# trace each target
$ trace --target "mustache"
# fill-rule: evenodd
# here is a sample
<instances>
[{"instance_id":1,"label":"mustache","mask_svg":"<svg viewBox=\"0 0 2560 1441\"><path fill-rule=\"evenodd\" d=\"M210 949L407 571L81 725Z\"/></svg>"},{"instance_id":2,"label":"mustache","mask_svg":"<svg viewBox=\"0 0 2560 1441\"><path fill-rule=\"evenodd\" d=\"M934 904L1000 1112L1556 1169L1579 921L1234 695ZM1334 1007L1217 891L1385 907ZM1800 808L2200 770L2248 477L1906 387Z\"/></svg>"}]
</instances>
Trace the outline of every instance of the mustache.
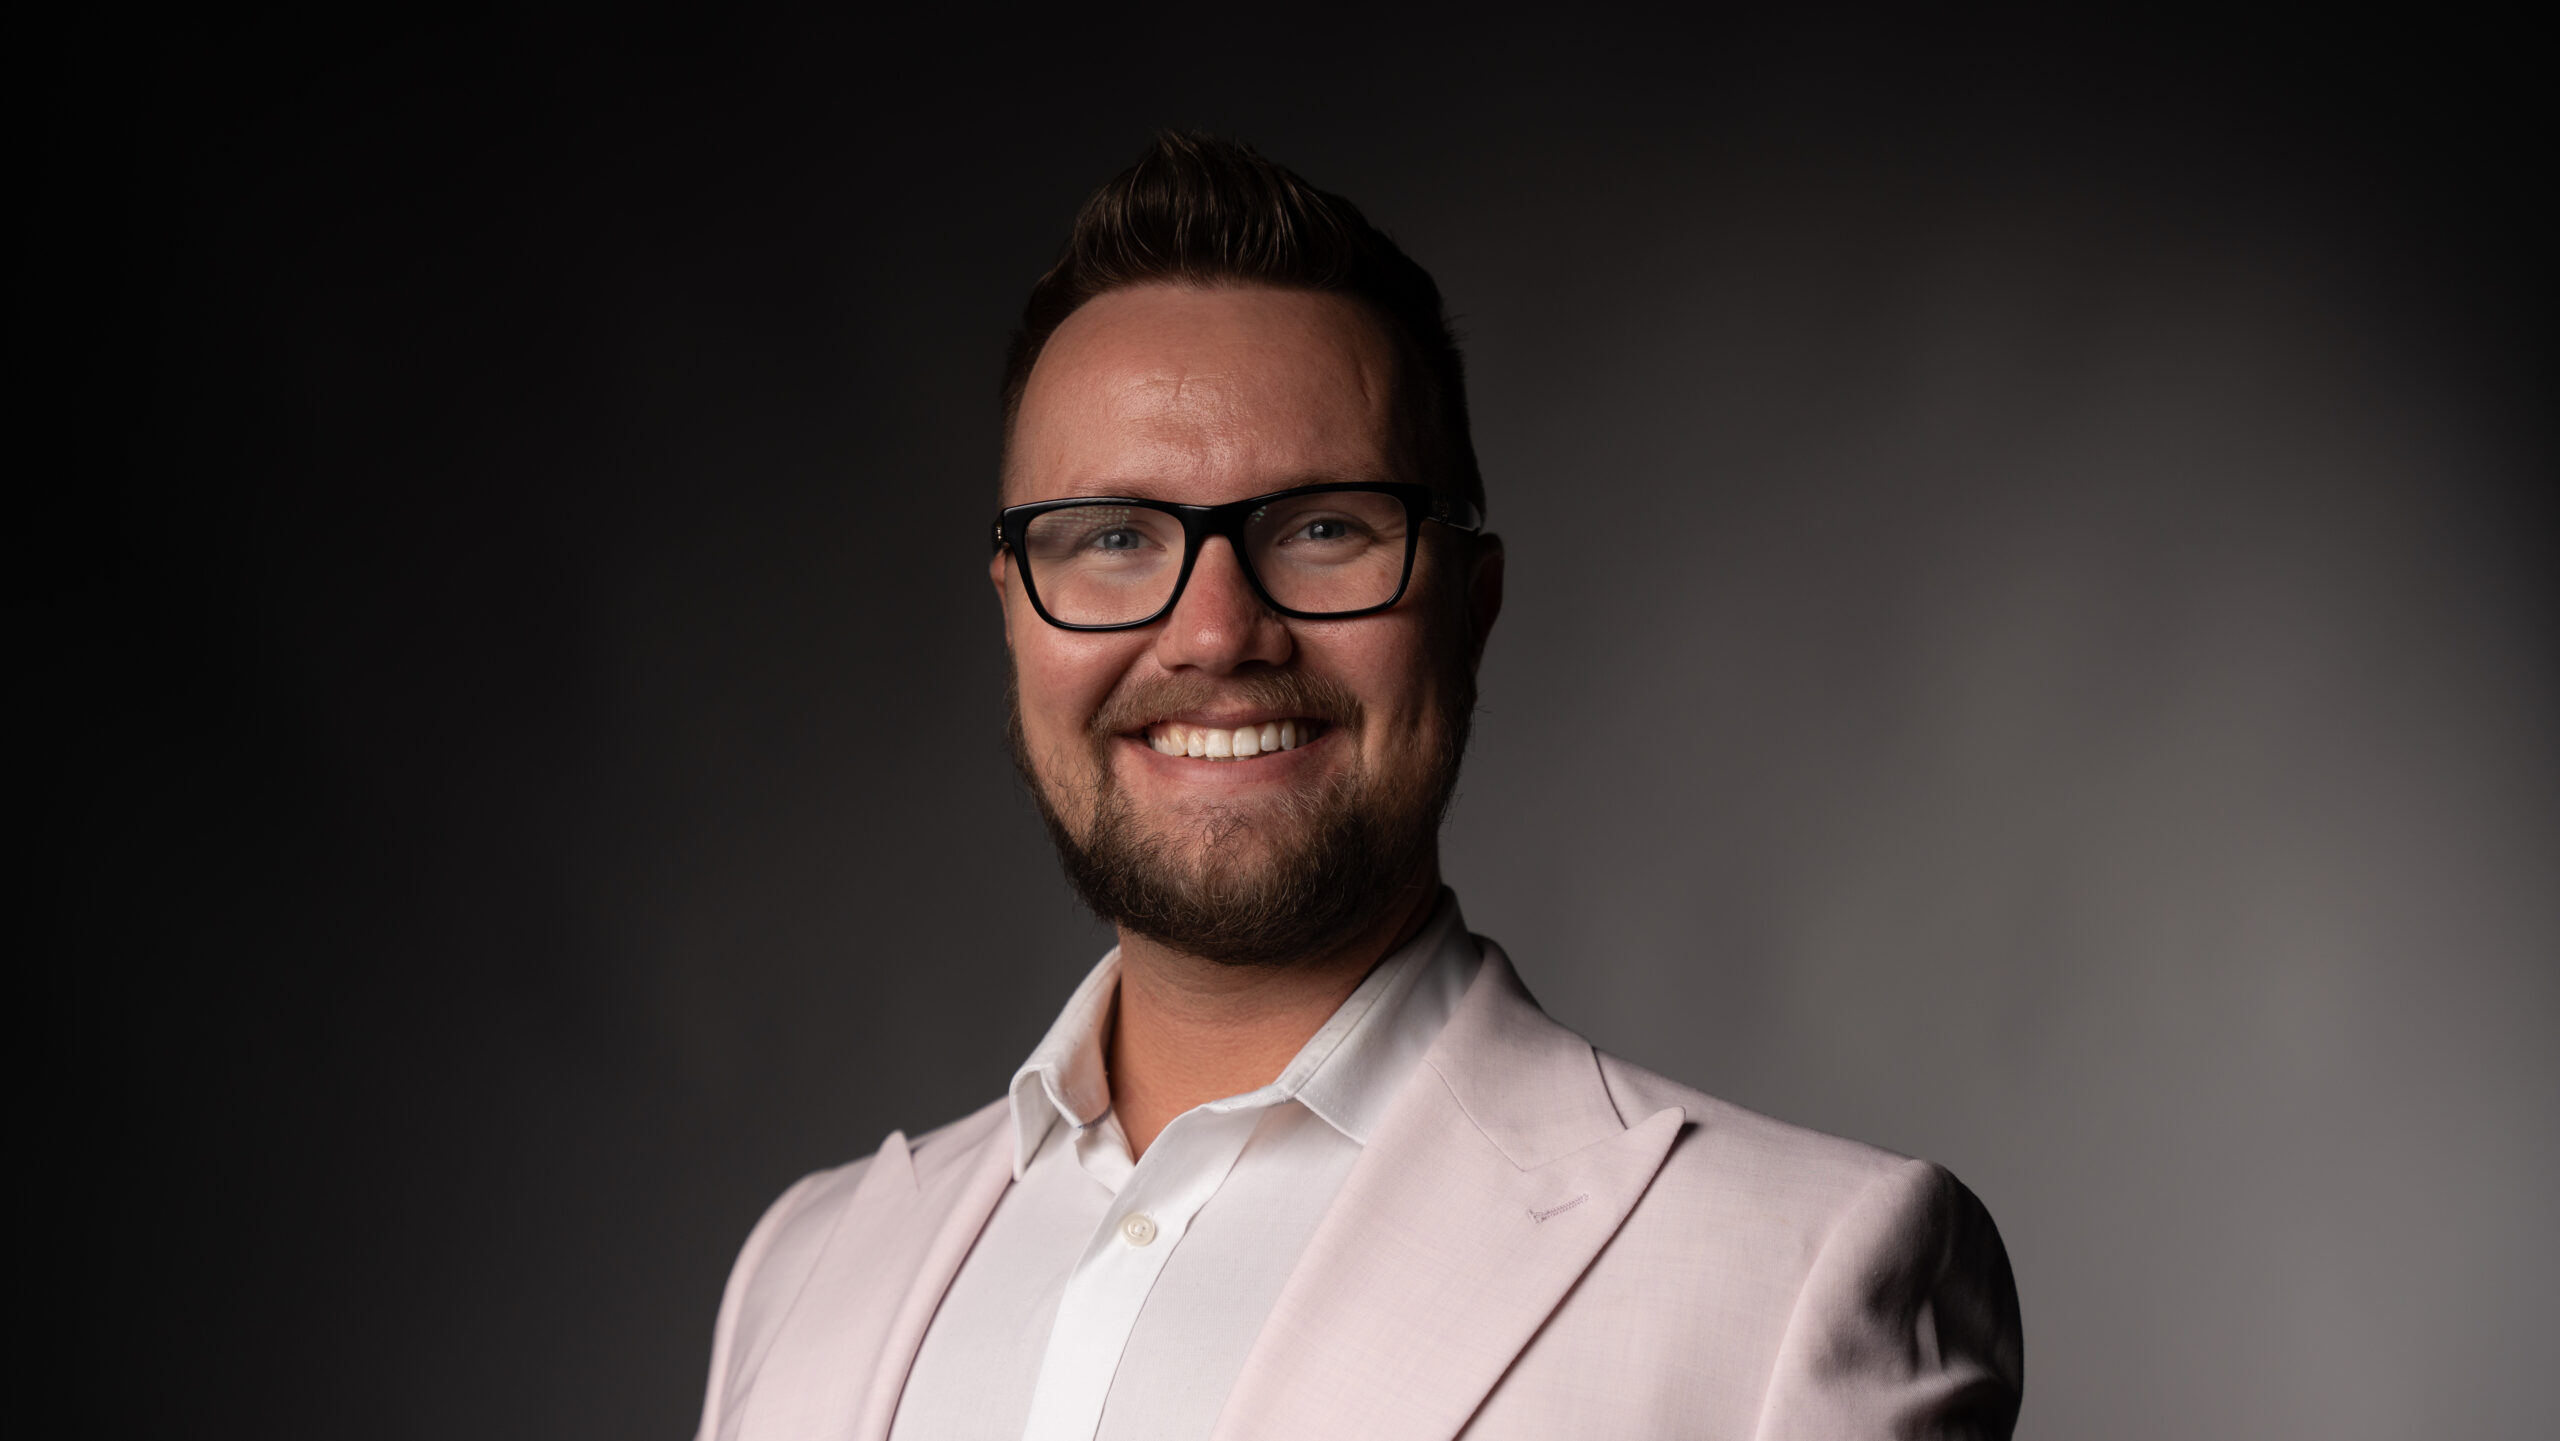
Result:
<instances>
[{"instance_id":1,"label":"mustache","mask_svg":"<svg viewBox=\"0 0 2560 1441\"><path fill-rule=\"evenodd\" d=\"M1162 675L1121 686L1099 707L1088 728L1097 742L1136 730L1172 715L1221 706L1266 710L1343 726L1356 725L1363 711L1359 700L1340 684L1291 669L1240 676Z\"/></svg>"}]
</instances>

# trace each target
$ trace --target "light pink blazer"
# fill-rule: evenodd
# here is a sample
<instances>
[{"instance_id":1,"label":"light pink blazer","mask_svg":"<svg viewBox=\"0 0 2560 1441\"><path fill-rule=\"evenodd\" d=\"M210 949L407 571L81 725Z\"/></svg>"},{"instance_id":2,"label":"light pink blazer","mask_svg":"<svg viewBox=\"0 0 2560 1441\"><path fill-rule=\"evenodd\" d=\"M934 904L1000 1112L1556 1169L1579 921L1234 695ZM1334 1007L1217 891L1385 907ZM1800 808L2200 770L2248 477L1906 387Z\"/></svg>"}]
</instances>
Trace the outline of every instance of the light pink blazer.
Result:
<instances>
[{"instance_id":1,"label":"light pink blazer","mask_svg":"<svg viewBox=\"0 0 2560 1441\"><path fill-rule=\"evenodd\" d=\"M1232 1391L1214 1436L1358 1441L1590 1437L1840 1438L2008 1436L2022 1379L2019 1318L2007 1260L1989 1215L1944 1169L1761 1118L1598 1053L1538 1009L1491 943L1478 978L1367 1146L1282 1292ZM873 1157L801 1180L775 1204L745 1243L719 1313L700 1441L877 1441L886 1436L906 1375L939 1301L1012 1175L1001 1101L912 1143L893 1133Z\"/></svg>"}]
</instances>

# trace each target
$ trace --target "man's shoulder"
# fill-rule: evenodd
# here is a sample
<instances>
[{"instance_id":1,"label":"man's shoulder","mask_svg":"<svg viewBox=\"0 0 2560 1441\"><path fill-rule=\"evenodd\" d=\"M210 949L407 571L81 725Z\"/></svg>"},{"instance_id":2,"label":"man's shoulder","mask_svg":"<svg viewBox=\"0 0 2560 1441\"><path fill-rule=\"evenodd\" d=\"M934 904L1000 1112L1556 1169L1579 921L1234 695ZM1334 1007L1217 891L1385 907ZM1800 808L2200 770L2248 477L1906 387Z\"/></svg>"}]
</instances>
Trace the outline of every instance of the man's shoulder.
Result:
<instances>
[{"instance_id":1,"label":"man's shoulder","mask_svg":"<svg viewBox=\"0 0 2560 1441\"><path fill-rule=\"evenodd\" d=\"M990 1140L1008 1114L1007 1102L1002 1097L972 1112L910 1138L895 1131L874 1151L845 1163L807 1175L775 1203L775 1211L789 1210L797 1214L826 1213L840 1209L859 1193L872 1168L885 1163L912 1167L920 1185Z\"/></svg>"},{"instance_id":2,"label":"man's shoulder","mask_svg":"<svg viewBox=\"0 0 2560 1441\"><path fill-rule=\"evenodd\" d=\"M1587 1377L1605 1373L1653 1388L1709 1429L1792 1435L1880 1435L1926 1416L1945 1435L2007 1436L2023 1371L2014 1281L1996 1228L1979 1201L1943 1167L1757 1113L1594 1050L1600 1080L1623 1125L1634 1131L1676 1109L1682 1121L1642 1195L1489 1400L1477 1424L1487 1436L1553 1434L1560 1408L1587 1393Z\"/></svg>"},{"instance_id":3,"label":"man's shoulder","mask_svg":"<svg viewBox=\"0 0 2560 1441\"><path fill-rule=\"evenodd\" d=\"M1624 1120L1631 1125L1671 1107L1683 1111L1685 1125L1673 1156L1688 1155L1690 1165L1713 1162L1774 1183L1819 1189L1863 1187L1878 1175L1908 1162L1908 1158L1889 1150L1777 1119L1706 1093L1595 1048L1603 1081Z\"/></svg>"},{"instance_id":4,"label":"man's shoulder","mask_svg":"<svg viewBox=\"0 0 2560 1441\"><path fill-rule=\"evenodd\" d=\"M1676 1217L1692 1224L1710 1219L1729 1237L1737 1230L1758 1232L1771 1241L1782 1233L1816 1244L1852 1213L1881 1205L1900 1210L1974 1209L1979 1204L1945 1168L1882 1148L1773 1118L1692 1088L1604 1052L1595 1052L1605 1086L1628 1125L1676 1106L1685 1122L1641 1206L1658 1222Z\"/></svg>"},{"instance_id":5,"label":"man's shoulder","mask_svg":"<svg viewBox=\"0 0 2560 1441\"><path fill-rule=\"evenodd\" d=\"M754 1272L769 1277L790 1277L805 1273L841 1219L851 1209L876 1168L886 1165L911 1168L920 1187L988 1142L1008 1114L1006 1102L1000 1098L974 1112L909 1139L895 1132L870 1154L803 1177L773 1202L750 1238L740 1260Z\"/></svg>"},{"instance_id":6,"label":"man's shoulder","mask_svg":"<svg viewBox=\"0 0 2560 1441\"><path fill-rule=\"evenodd\" d=\"M877 1296L813 1283L823 1270L879 1251L865 1226L912 1214L915 1196L947 1191L974 1157L983 1157L988 1144L1001 1144L1006 1105L1001 1100L911 1140L894 1131L872 1154L802 1177L769 1206L750 1234L732 1270L717 1324L703 1435L717 1435L728 1410L754 1383L782 1334L792 1328L827 1335L876 1310ZM783 1391L812 1385L804 1365Z\"/></svg>"},{"instance_id":7,"label":"man's shoulder","mask_svg":"<svg viewBox=\"0 0 2560 1441\"><path fill-rule=\"evenodd\" d=\"M1600 1053L1603 1080L1630 1126L1675 1105L1685 1116L1680 1134L1622 1232L1615 1259L1628 1294L1652 1294L1663 1269L1715 1276L1719 1307L1760 1310L1817 1327L1862 1316L1877 1296L1929 1299L1942 1331L1962 1329L2015 1389L2018 1326L2014 1282L1997 1226L1980 1200L1944 1166L1764 1116ZM1594 1284L1595 1296L1613 1295L1607 1284Z\"/></svg>"},{"instance_id":8,"label":"man's shoulder","mask_svg":"<svg viewBox=\"0 0 2560 1441\"><path fill-rule=\"evenodd\" d=\"M1940 1166L1760 1114L1599 1050L1536 1004L1499 946L1480 937L1485 965L1435 1051L1464 1111L1521 1165L1678 1112L1682 1120L1629 1222L1641 1234L1678 1234L1763 1255L1801 1255L1820 1248L1847 1218L1881 1207L1896 1214L1948 1216L1979 1205Z\"/></svg>"}]
</instances>

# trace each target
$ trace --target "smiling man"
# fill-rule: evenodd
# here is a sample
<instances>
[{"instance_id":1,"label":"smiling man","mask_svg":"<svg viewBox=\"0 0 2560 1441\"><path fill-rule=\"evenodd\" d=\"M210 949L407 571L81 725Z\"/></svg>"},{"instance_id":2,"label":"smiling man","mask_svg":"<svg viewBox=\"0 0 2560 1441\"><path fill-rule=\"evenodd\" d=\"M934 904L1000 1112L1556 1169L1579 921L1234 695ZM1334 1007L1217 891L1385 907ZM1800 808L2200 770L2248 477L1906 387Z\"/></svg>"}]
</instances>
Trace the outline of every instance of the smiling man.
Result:
<instances>
[{"instance_id":1,"label":"smiling man","mask_svg":"<svg viewBox=\"0 0 2560 1441\"><path fill-rule=\"evenodd\" d=\"M1013 662L1012 749L1074 885L1119 935L1000 1099L973 1115L792 1187L750 1236L716 1327L702 1441L802 1438L1395 1438L2007 1436L2022 1373L2016 1300L1996 1230L1976 1200L1940 1168L1758 1117L1601 1054L1539 1012L1498 946L1470 933L1438 872L1437 837L1464 750L1478 661L1501 605L1505 552L1486 531L1458 358L1433 281L1347 203L1228 142L1167 135L1083 208L1063 257L1034 288L1008 369L1002 498L990 568Z\"/></svg>"}]
</instances>

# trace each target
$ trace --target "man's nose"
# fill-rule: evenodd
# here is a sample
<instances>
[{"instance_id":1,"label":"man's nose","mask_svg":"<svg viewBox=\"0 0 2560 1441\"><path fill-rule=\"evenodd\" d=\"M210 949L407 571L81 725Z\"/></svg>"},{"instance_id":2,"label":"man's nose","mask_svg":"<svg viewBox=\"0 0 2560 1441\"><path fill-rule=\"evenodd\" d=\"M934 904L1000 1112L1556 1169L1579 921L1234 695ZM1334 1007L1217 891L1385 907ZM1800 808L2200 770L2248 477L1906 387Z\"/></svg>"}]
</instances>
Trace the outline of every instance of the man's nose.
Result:
<instances>
[{"instance_id":1,"label":"man's nose","mask_svg":"<svg viewBox=\"0 0 2560 1441\"><path fill-rule=\"evenodd\" d=\"M1184 589L1157 642L1157 660L1168 670L1191 666L1216 674L1225 674L1251 663L1284 664L1293 652L1294 641L1284 621L1261 601L1244 573L1232 544L1223 537L1211 537L1203 545Z\"/></svg>"}]
</instances>

